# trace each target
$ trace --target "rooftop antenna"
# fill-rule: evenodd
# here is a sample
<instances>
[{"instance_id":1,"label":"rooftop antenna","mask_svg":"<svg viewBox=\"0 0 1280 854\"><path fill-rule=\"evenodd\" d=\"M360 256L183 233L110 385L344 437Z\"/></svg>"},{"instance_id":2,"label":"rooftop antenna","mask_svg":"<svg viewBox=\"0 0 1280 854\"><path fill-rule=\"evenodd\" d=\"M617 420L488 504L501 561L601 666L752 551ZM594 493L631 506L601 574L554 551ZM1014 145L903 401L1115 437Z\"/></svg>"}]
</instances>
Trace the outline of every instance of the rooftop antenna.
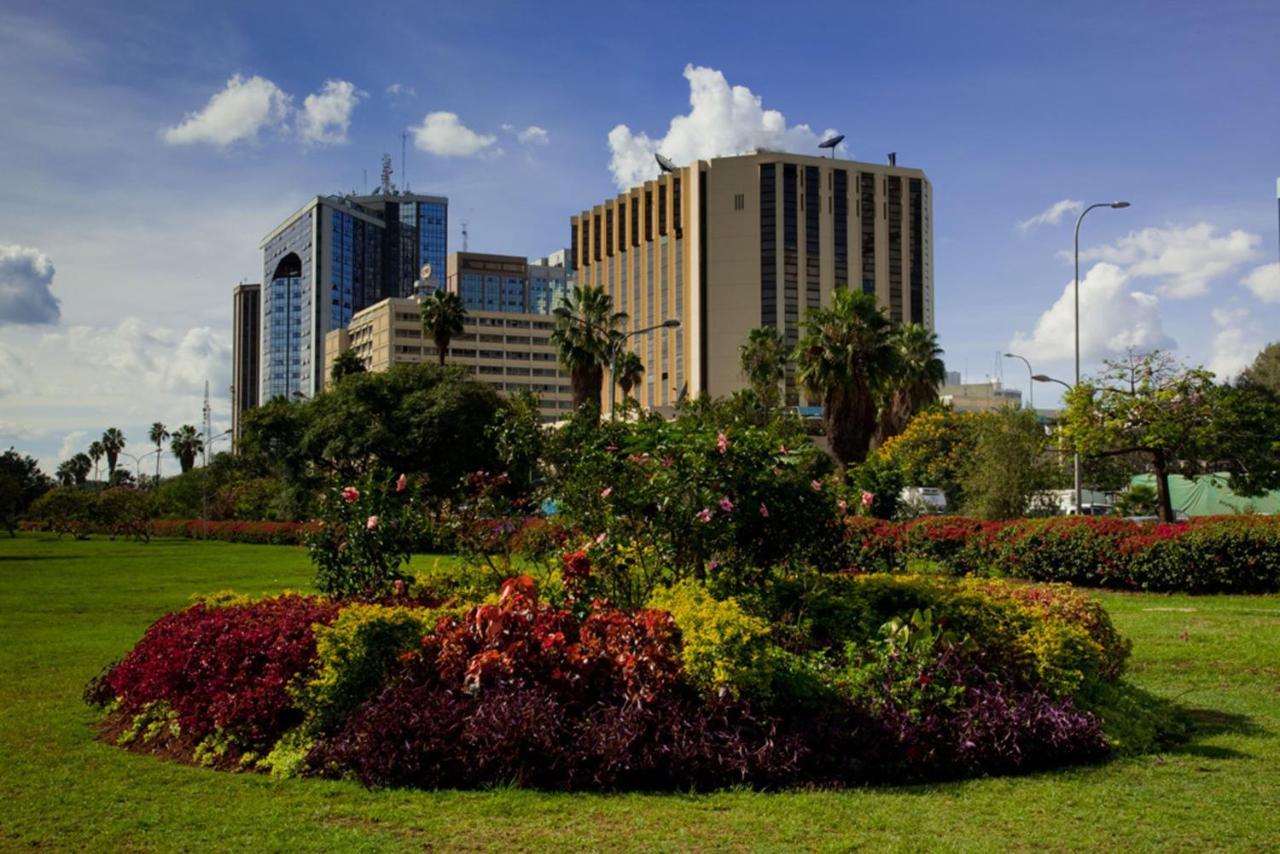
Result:
<instances>
[{"instance_id":1,"label":"rooftop antenna","mask_svg":"<svg viewBox=\"0 0 1280 854\"><path fill-rule=\"evenodd\" d=\"M891 166L896 166L896 152L889 152L888 155L888 164Z\"/></svg>"},{"instance_id":2,"label":"rooftop antenna","mask_svg":"<svg viewBox=\"0 0 1280 854\"><path fill-rule=\"evenodd\" d=\"M468 238L469 234L468 229L468 221L464 218L461 223L461 233L463 245L462 249L463 253L468 251Z\"/></svg>"},{"instance_id":3,"label":"rooftop antenna","mask_svg":"<svg viewBox=\"0 0 1280 854\"><path fill-rule=\"evenodd\" d=\"M845 139L845 135L841 134L838 134L820 142L818 146L821 149L826 149L830 150L832 159L834 159L834 152L837 146Z\"/></svg>"},{"instance_id":4,"label":"rooftop antenna","mask_svg":"<svg viewBox=\"0 0 1280 854\"><path fill-rule=\"evenodd\" d=\"M384 195L390 195L392 191L393 186L391 182L391 177L393 173L390 154L384 153L382 158L381 179L382 177L381 192Z\"/></svg>"},{"instance_id":5,"label":"rooftop antenna","mask_svg":"<svg viewBox=\"0 0 1280 854\"><path fill-rule=\"evenodd\" d=\"M401 173L405 191L409 192L409 184L407 179L406 162L406 151L407 131L402 131L402 166Z\"/></svg>"}]
</instances>

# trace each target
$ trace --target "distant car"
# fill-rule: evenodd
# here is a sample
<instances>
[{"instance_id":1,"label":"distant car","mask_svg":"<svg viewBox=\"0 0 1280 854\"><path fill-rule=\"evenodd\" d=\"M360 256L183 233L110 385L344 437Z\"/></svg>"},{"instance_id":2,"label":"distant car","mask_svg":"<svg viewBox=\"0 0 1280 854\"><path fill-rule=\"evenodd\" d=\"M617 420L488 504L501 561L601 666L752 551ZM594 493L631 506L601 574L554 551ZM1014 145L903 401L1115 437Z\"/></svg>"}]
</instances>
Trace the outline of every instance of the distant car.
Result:
<instances>
[{"instance_id":1,"label":"distant car","mask_svg":"<svg viewBox=\"0 0 1280 854\"><path fill-rule=\"evenodd\" d=\"M905 487L900 494L900 501L920 514L931 513L944 513L947 509L947 500L943 490L935 487Z\"/></svg>"}]
</instances>

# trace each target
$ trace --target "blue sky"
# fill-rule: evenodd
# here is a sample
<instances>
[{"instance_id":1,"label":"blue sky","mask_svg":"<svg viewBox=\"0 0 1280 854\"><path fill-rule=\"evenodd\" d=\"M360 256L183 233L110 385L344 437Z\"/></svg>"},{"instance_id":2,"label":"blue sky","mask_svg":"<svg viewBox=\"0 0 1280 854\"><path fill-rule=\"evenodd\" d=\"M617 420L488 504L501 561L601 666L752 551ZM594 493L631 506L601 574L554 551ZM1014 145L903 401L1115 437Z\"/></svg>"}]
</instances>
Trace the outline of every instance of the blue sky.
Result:
<instances>
[{"instance_id":1,"label":"blue sky","mask_svg":"<svg viewBox=\"0 0 1280 854\"><path fill-rule=\"evenodd\" d=\"M1074 203L1126 198L1134 207L1090 213L1084 228L1086 370L1128 346L1172 346L1185 358L1231 374L1280 330L1276 179L1280 172L1280 6L1272 2L1177 3L785 4L541 3L266 4L3 2L0 10L0 446L16 445L51 464L115 424L140 445L149 422L198 423L204 380L211 382L218 423L226 425L231 285L261 275L257 240L310 195L372 185L384 150L399 164L401 132L410 131L406 175L412 188L451 197L451 249L467 219L472 249L541 255L566 243L569 215L615 191L615 173L626 173L625 151L611 149L610 132L619 124L689 158L761 136L759 110L727 110L735 86L782 115L794 146L833 128L847 134L848 157L876 162L896 150L900 163L924 169L933 181L938 332L950 366L977 381L1002 369L1008 384L1026 387L1025 367L995 357L1013 345L1047 374L1070 373L1069 314L1065 312ZM691 82L706 96L699 109L690 105ZM1037 404L1052 404L1057 394L1041 386ZM687 132L665 136L678 115Z\"/></svg>"}]
</instances>

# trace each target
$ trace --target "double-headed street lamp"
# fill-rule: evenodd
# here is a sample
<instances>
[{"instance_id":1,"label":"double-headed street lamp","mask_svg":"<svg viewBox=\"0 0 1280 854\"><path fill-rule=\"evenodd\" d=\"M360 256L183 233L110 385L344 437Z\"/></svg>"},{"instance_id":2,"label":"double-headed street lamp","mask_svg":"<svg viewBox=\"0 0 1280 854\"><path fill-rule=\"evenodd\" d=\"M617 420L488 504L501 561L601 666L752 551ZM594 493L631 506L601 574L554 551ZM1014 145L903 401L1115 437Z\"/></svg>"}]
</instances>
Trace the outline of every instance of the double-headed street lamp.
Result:
<instances>
[{"instance_id":1,"label":"double-headed street lamp","mask_svg":"<svg viewBox=\"0 0 1280 854\"><path fill-rule=\"evenodd\" d=\"M681 320L673 318L651 326L631 331L607 331L610 338L610 393L609 397L610 411L610 419L616 419L616 407L617 369L618 361L625 349L625 343L628 338L665 328L677 328L681 326Z\"/></svg>"},{"instance_id":2,"label":"double-headed street lamp","mask_svg":"<svg viewBox=\"0 0 1280 854\"><path fill-rule=\"evenodd\" d=\"M1085 216L1093 209L1103 207L1122 209L1130 206L1129 201L1116 201L1108 203L1097 203L1087 206L1078 216L1075 227L1074 252L1075 279L1074 286L1074 344L1075 366L1075 385L1079 386L1081 380L1080 367L1080 319L1079 296L1080 283L1079 262L1079 237L1081 224ZM1081 511L1082 503L1081 460L1078 451L1074 456L1074 491L1077 516Z\"/></svg>"}]
</instances>

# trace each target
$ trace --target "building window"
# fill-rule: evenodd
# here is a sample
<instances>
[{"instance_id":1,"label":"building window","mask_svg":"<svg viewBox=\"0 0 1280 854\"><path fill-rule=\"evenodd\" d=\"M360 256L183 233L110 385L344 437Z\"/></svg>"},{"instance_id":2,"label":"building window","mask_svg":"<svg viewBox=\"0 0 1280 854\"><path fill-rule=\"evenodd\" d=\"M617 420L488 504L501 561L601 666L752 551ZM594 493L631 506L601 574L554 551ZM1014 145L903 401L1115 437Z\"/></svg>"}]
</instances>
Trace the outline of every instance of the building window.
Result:
<instances>
[{"instance_id":1,"label":"building window","mask_svg":"<svg viewBox=\"0 0 1280 854\"><path fill-rule=\"evenodd\" d=\"M887 201L888 235L889 297L890 319L896 323L902 323L904 319L904 304L902 262L902 195L901 178L895 175L888 178L888 197Z\"/></svg>"},{"instance_id":2,"label":"building window","mask_svg":"<svg viewBox=\"0 0 1280 854\"><path fill-rule=\"evenodd\" d=\"M834 244L834 265L835 287L840 288L848 286L848 225L847 172L843 170L833 170L834 174L832 199Z\"/></svg>"},{"instance_id":3,"label":"building window","mask_svg":"<svg viewBox=\"0 0 1280 854\"><path fill-rule=\"evenodd\" d=\"M820 179L818 167L805 167L805 182L809 191L801 196L805 212L806 252L806 277L805 306L811 308L820 306L820 227L819 223L820 209Z\"/></svg>"},{"instance_id":4,"label":"building window","mask_svg":"<svg viewBox=\"0 0 1280 854\"><path fill-rule=\"evenodd\" d=\"M921 324L925 323L924 304L923 248L923 202L922 183L920 179L915 178L908 180L910 228L909 235L910 271L910 322Z\"/></svg>"},{"instance_id":5,"label":"building window","mask_svg":"<svg viewBox=\"0 0 1280 854\"><path fill-rule=\"evenodd\" d=\"M861 222L860 249L862 276L862 291L873 296L876 292L874 178L871 173L859 173Z\"/></svg>"},{"instance_id":6,"label":"building window","mask_svg":"<svg viewBox=\"0 0 1280 854\"><path fill-rule=\"evenodd\" d=\"M776 168L774 164L763 164L760 168L759 190L760 198L761 290L761 326L777 327L776 265ZM735 198L735 208L737 199L742 199L744 195L740 194Z\"/></svg>"},{"instance_id":7,"label":"building window","mask_svg":"<svg viewBox=\"0 0 1280 854\"><path fill-rule=\"evenodd\" d=\"M783 164L783 191L783 338L788 346L797 345L799 337L798 245L798 177L796 164ZM799 404L794 367L788 364L785 375L786 402L789 406Z\"/></svg>"},{"instance_id":8,"label":"building window","mask_svg":"<svg viewBox=\"0 0 1280 854\"><path fill-rule=\"evenodd\" d=\"M739 193L734 195L734 211L743 211L745 208L745 194Z\"/></svg>"}]
</instances>

